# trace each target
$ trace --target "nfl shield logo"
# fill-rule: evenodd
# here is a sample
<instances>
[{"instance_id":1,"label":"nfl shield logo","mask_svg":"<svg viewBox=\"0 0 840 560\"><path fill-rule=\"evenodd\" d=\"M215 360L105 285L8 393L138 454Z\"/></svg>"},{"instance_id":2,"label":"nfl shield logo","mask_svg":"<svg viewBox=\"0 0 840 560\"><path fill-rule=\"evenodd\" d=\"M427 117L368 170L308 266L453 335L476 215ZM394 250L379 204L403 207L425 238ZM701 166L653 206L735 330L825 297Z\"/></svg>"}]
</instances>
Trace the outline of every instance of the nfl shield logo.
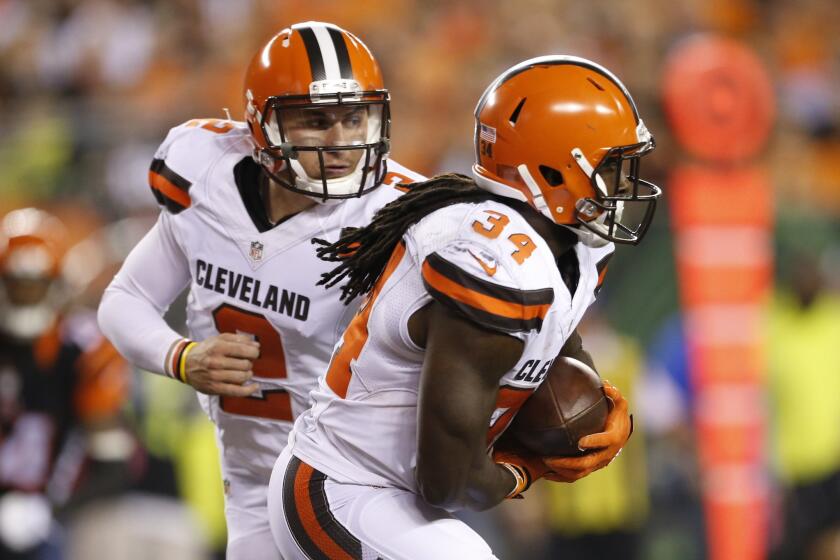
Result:
<instances>
[{"instance_id":1,"label":"nfl shield logo","mask_svg":"<svg viewBox=\"0 0 840 560\"><path fill-rule=\"evenodd\" d=\"M264 246L262 242L256 241L252 241L250 246L250 250L249 254L252 260L256 261L260 261L262 259Z\"/></svg>"}]
</instances>

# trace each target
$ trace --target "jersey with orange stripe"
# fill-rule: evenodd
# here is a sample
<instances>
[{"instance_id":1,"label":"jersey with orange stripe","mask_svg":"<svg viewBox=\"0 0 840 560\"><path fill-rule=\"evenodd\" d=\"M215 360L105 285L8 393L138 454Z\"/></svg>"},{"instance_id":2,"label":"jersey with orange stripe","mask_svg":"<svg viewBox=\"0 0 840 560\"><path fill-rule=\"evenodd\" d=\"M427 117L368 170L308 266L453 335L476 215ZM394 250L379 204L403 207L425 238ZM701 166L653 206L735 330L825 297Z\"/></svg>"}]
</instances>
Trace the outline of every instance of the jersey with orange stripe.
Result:
<instances>
[{"instance_id":1,"label":"jersey with orange stripe","mask_svg":"<svg viewBox=\"0 0 840 560\"><path fill-rule=\"evenodd\" d=\"M187 307L190 336L197 341L222 332L250 333L261 340L262 353L253 369L263 391L255 398L221 398L199 394L203 407L220 427L220 437L227 456L238 455L237 463L269 470L285 442L292 418L308 406L307 394L327 365L334 345L355 309L339 303L337 289L326 290L316 286L321 274L333 266L317 259L311 240L314 236L335 241L344 227L366 225L377 209L401 195L400 184L423 178L391 161L390 183L363 197L318 204L273 227L254 206L260 203L258 193L252 187L258 168L252 160L248 129L243 123L223 120L193 120L172 129L155 155L149 174L150 187L164 209L154 230L161 238L156 249L170 254L135 263L156 275L173 275L170 284L190 287ZM168 344L159 344L151 364L139 364L151 370L173 375L176 369L162 358ZM172 289L167 293L149 295L165 306L181 291ZM115 341L130 355L137 355L118 334ZM132 337L135 345L147 346L152 344ZM147 282L137 281L147 291ZM114 283L120 287L120 274Z\"/></svg>"},{"instance_id":2,"label":"jersey with orange stripe","mask_svg":"<svg viewBox=\"0 0 840 560\"><path fill-rule=\"evenodd\" d=\"M495 201L454 204L430 214L407 231L370 295L347 329L328 370L313 393L314 406L297 420L290 441L292 454L337 482L399 488L416 491L415 479L418 387L425 352L410 339L407 320L419 309L434 300L484 328L508 334L525 342L523 352L517 364L501 378L495 412L489 420L487 440L489 445L502 433L526 398L543 381L551 363L592 302L599 286L601 269L615 247L611 244L595 249L579 243L574 247L579 276L571 288L566 284L547 244L516 210Z\"/></svg>"},{"instance_id":3,"label":"jersey with orange stripe","mask_svg":"<svg viewBox=\"0 0 840 560\"><path fill-rule=\"evenodd\" d=\"M277 456L283 448L294 417L309 406L308 394L326 369L334 346L357 307L341 304L338 288L325 290L315 284L333 266L316 258L312 237L337 241L342 228L365 225L379 208L403 194L404 185L422 177L391 161L386 184L361 197L317 204L275 225L268 222L257 186L260 169L251 157L253 148L246 124L224 120L194 120L172 129L154 157L148 178L153 192L163 209L156 225L134 249L106 292L100 307L100 323L122 354L144 369L175 377L177 369L166 358L168 349L182 337L167 327L160 315L184 288L188 287L187 316L190 338L198 341L223 332L248 333L261 341L261 356L253 362L254 379L261 389L253 399L198 395L202 406L216 424L225 476L250 480L255 500L265 500L265 485ZM247 492L231 482L229 501ZM256 506L241 504L246 515L256 515Z\"/></svg>"}]
</instances>

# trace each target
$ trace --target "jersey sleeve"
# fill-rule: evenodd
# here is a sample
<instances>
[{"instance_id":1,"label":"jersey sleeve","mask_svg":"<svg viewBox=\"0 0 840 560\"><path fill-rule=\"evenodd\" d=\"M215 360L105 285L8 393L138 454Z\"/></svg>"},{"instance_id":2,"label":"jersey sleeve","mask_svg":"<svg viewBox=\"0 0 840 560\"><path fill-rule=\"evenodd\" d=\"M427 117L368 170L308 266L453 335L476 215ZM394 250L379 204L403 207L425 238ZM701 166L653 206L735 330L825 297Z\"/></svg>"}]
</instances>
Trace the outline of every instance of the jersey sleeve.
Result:
<instances>
[{"instance_id":1,"label":"jersey sleeve","mask_svg":"<svg viewBox=\"0 0 840 560\"><path fill-rule=\"evenodd\" d=\"M157 373L172 375L166 363L166 356L171 346L182 337L167 325L162 316L171 303L189 283L191 278L187 258L176 241L172 231L171 216L163 211L155 225L130 253L125 262L103 295L98 312L99 325L103 333L114 345L121 354L138 367Z\"/></svg>"},{"instance_id":2,"label":"jersey sleeve","mask_svg":"<svg viewBox=\"0 0 840 560\"><path fill-rule=\"evenodd\" d=\"M194 119L171 129L153 157L148 174L148 182L154 196L160 206L172 214L177 214L191 207L194 201L193 186L207 170L208 164L212 164L222 152L225 142L220 140L222 136L234 131L230 136L235 138L240 136L235 132L243 128L236 122L213 119Z\"/></svg>"},{"instance_id":3,"label":"jersey sleeve","mask_svg":"<svg viewBox=\"0 0 840 560\"><path fill-rule=\"evenodd\" d=\"M465 240L458 240L428 254L423 261L421 271L424 286L433 299L459 313L467 319L484 328L509 334L522 335L533 330L539 331L554 299L554 291L549 287L538 289L522 289L515 273L489 250L479 244Z\"/></svg>"},{"instance_id":4,"label":"jersey sleeve","mask_svg":"<svg viewBox=\"0 0 840 560\"><path fill-rule=\"evenodd\" d=\"M482 327L523 338L531 331L539 331L555 297L550 278L539 266L533 267L535 259L529 259L524 266L511 257L513 246L503 234L488 235L485 226L487 216L500 216L509 221L497 210L504 210L513 216L510 209L496 205L463 203L445 207L430 214L408 230L406 239L419 266L424 286L431 297Z\"/></svg>"}]
</instances>

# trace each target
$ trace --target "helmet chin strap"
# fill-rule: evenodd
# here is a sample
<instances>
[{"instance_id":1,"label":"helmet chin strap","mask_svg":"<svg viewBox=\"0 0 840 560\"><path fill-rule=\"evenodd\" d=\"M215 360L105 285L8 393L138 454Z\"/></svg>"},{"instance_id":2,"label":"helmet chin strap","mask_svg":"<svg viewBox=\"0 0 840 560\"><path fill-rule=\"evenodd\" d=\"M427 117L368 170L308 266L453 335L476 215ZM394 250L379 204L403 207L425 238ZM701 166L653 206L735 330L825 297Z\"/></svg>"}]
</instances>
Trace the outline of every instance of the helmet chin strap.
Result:
<instances>
[{"instance_id":1,"label":"helmet chin strap","mask_svg":"<svg viewBox=\"0 0 840 560\"><path fill-rule=\"evenodd\" d=\"M534 204L538 211L550 219L554 220L551 212L546 203L542 192L525 164L520 164L516 169L530 191L532 195Z\"/></svg>"},{"instance_id":2,"label":"helmet chin strap","mask_svg":"<svg viewBox=\"0 0 840 560\"><path fill-rule=\"evenodd\" d=\"M560 224L576 235L581 243L586 246L592 248L599 248L611 243L608 239L604 238L592 231L590 231L583 227L578 225L572 225ZM603 227L602 223L595 226L596 227Z\"/></svg>"},{"instance_id":3,"label":"helmet chin strap","mask_svg":"<svg viewBox=\"0 0 840 560\"><path fill-rule=\"evenodd\" d=\"M288 170L294 183L295 188L313 194L312 198L319 204L327 204L335 202L341 199L323 199L323 185L321 179L312 178L306 172L301 164L295 159L289 158L290 168L286 166L286 160L275 158L266 150L259 148L255 148L252 155L253 160L266 169L267 174L276 182L286 182L276 174ZM355 170L346 176L327 180L328 193L333 194L354 194L360 191L360 183L363 170L364 158L360 158ZM377 176L377 171L376 167L371 167L363 189L371 187ZM296 158L297 154L291 147L283 153L293 153ZM387 151L383 156L383 164L388 155ZM387 142L382 141L383 146L388 146ZM288 148L291 144L284 144ZM375 162L375 157L370 159ZM271 169L276 166L276 170Z\"/></svg>"},{"instance_id":4,"label":"helmet chin strap","mask_svg":"<svg viewBox=\"0 0 840 560\"><path fill-rule=\"evenodd\" d=\"M342 177L326 180L327 189L329 194L338 195L354 194L360 190L360 183L363 173L364 157L361 157L354 170L349 174ZM323 194L323 180L310 177L306 172L301 164L295 159L291 159L290 162L292 171L295 177L295 186L300 189L310 192L317 195ZM365 183L361 188L365 189L371 186L376 175L375 170L371 169L368 173ZM315 198L319 202L327 202L322 198Z\"/></svg>"}]
</instances>

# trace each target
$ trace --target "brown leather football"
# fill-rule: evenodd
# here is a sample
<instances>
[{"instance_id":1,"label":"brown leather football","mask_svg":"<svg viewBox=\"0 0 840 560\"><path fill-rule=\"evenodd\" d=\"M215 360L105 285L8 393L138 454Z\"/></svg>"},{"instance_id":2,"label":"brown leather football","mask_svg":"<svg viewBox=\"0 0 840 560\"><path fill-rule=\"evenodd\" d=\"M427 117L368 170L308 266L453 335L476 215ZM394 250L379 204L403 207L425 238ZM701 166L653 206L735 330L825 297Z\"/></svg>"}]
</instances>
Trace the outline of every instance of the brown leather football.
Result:
<instances>
[{"instance_id":1,"label":"brown leather football","mask_svg":"<svg viewBox=\"0 0 840 560\"><path fill-rule=\"evenodd\" d=\"M507 430L512 438L526 449L540 456L579 456L585 453L578 448L577 442L581 437L604 430L609 409L609 402L604 392L601 379L594 370L582 362L572 358L561 356L554 360L546 377L537 390L526 401Z\"/></svg>"}]
</instances>

